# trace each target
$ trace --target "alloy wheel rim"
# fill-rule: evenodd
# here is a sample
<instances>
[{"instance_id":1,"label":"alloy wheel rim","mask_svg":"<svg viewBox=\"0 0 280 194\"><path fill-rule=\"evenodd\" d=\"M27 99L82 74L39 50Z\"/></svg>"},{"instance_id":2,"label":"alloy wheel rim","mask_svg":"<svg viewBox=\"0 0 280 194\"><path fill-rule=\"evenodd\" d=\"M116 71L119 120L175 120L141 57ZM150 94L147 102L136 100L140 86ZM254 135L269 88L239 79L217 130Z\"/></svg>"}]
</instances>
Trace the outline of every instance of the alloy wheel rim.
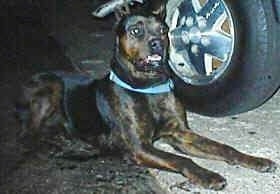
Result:
<instances>
[{"instance_id":1,"label":"alloy wheel rim","mask_svg":"<svg viewBox=\"0 0 280 194\"><path fill-rule=\"evenodd\" d=\"M178 0L176 1L168 1L172 4L167 5L167 17L166 21L169 27L169 38L170 42L169 55L169 64L174 73L187 83L193 85L207 85L218 79L226 70L229 66L233 54L235 41L233 19L231 14L224 0Z\"/></svg>"}]
</instances>

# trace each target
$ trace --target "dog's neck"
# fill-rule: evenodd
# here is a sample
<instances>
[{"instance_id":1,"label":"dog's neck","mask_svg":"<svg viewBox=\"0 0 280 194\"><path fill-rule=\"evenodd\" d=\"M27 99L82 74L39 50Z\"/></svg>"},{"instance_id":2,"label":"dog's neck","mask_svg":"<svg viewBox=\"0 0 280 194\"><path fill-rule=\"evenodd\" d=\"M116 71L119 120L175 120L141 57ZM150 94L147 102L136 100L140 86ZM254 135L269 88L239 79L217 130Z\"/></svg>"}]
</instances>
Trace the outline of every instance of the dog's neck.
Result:
<instances>
[{"instance_id":1,"label":"dog's neck","mask_svg":"<svg viewBox=\"0 0 280 194\"><path fill-rule=\"evenodd\" d=\"M115 56L112 61L111 65L110 80L121 87L128 90L140 93L152 94L156 94L170 92L174 89L174 85L172 80L168 78L161 81L156 82L151 82L151 80L146 80L136 79L131 76L129 72L126 72L123 64L122 63L120 58Z\"/></svg>"},{"instance_id":2,"label":"dog's neck","mask_svg":"<svg viewBox=\"0 0 280 194\"><path fill-rule=\"evenodd\" d=\"M124 82L112 71L110 73L110 80L112 81L119 86L127 90L144 94L159 94L171 92L174 88L174 84L172 80L170 79L169 79L164 83L157 85L146 88L134 88L128 84Z\"/></svg>"},{"instance_id":3,"label":"dog's neck","mask_svg":"<svg viewBox=\"0 0 280 194\"><path fill-rule=\"evenodd\" d=\"M141 86L141 83L135 83L135 82L133 78L130 73L126 70L124 63L122 62L123 60L120 55L116 54L115 53L114 57L111 62L111 70L119 77L125 82L130 84L131 85L135 87L137 87Z\"/></svg>"}]
</instances>

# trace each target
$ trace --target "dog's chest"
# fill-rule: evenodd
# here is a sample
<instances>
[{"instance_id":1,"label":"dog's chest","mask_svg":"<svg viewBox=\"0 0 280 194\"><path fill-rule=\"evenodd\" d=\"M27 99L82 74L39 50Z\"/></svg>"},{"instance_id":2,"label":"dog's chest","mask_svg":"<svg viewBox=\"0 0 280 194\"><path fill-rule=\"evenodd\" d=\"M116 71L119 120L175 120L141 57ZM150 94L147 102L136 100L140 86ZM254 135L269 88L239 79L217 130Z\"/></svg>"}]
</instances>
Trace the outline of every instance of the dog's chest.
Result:
<instances>
[{"instance_id":1,"label":"dog's chest","mask_svg":"<svg viewBox=\"0 0 280 194\"><path fill-rule=\"evenodd\" d=\"M172 115L176 114L178 106L177 100L174 95L173 93L166 93L162 94L152 95L147 96L147 100L149 105L149 109L152 114L155 121L159 124L161 124L161 121L171 116Z\"/></svg>"},{"instance_id":2,"label":"dog's chest","mask_svg":"<svg viewBox=\"0 0 280 194\"><path fill-rule=\"evenodd\" d=\"M121 120L118 115L128 115L132 118L141 116L145 115L154 122L160 121L162 117L166 117L166 115L175 114L179 111L181 105L178 99L175 97L173 92L164 93L160 94L150 94L145 95L140 93L131 92L127 91L120 87L112 84L108 85L102 87L102 90L96 93L100 95L97 100L98 102L99 111L102 112L104 117L108 117L110 115L113 120Z\"/></svg>"}]
</instances>

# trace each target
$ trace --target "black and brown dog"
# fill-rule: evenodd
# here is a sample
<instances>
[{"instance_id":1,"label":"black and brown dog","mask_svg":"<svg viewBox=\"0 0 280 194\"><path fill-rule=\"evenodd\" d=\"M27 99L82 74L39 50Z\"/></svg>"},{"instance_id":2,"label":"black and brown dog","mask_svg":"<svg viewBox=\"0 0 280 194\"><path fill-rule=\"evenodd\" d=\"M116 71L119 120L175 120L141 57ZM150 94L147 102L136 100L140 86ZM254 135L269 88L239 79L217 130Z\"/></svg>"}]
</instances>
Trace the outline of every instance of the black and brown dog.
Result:
<instances>
[{"instance_id":1,"label":"black and brown dog","mask_svg":"<svg viewBox=\"0 0 280 194\"><path fill-rule=\"evenodd\" d=\"M173 87L169 75L167 66L168 30L165 24L156 17L152 16L135 15L131 14L124 17L119 21L116 30L116 43L110 76L100 81L94 83L94 96L97 109L102 118L110 129L110 131L103 140L113 143L130 155L131 159L138 164L153 168L161 169L179 173L188 178L192 183L200 185L206 188L218 190L224 188L226 184L226 180L218 174L203 168L194 163L191 159L169 153L157 149L152 145L155 141L160 139L169 144L181 152L189 155L208 159L224 161L232 165L238 165L256 170L262 172L273 172L276 168L276 164L270 160L262 158L250 156L242 153L229 146L211 140L194 133L189 127L186 118L185 108L179 99L175 97L172 91ZM36 85L36 89L29 90L28 98L34 101L30 100L32 118L29 126L40 127L43 121L59 109L59 103L61 100L61 85L51 82L40 82L41 88ZM38 92L42 89L47 87L49 91L38 96Z\"/></svg>"}]
</instances>

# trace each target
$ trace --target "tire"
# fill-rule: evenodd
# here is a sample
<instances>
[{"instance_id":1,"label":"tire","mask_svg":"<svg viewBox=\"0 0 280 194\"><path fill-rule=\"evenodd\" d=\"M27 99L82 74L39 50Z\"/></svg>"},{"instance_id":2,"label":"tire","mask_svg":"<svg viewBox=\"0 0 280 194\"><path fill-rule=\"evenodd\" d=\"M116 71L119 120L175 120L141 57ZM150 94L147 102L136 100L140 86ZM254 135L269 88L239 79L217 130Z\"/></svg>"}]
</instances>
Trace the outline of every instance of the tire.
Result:
<instances>
[{"instance_id":1,"label":"tire","mask_svg":"<svg viewBox=\"0 0 280 194\"><path fill-rule=\"evenodd\" d=\"M235 40L233 46L233 52L228 64L217 79L201 84L192 83L185 80L173 71L172 73L175 84L175 93L185 103L187 110L189 110L204 115L218 117L232 115L248 111L261 105L269 99L279 89L280 83L280 57L279 53L280 47L280 24L278 23L272 1L268 0L237 0L233 1L229 0L223 0L231 15ZM170 25L170 19L172 16L172 5L174 9L174 1L169 1L167 5L167 24Z\"/></svg>"}]
</instances>

